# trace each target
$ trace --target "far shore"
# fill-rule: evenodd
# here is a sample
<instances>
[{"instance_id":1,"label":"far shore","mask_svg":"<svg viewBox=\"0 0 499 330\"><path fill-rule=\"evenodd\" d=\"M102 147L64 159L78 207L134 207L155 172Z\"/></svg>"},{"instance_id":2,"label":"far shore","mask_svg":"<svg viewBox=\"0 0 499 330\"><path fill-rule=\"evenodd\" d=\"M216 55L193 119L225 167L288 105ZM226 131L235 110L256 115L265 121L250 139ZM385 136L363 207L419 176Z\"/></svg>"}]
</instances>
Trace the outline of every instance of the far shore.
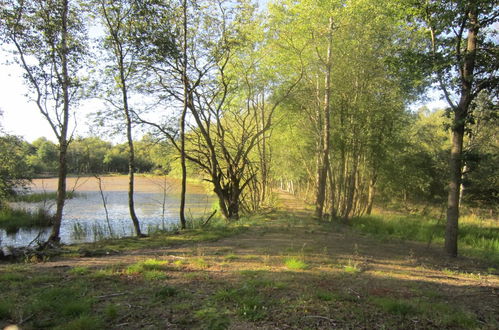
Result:
<instances>
[{"instance_id":1,"label":"far shore","mask_svg":"<svg viewBox=\"0 0 499 330\"><path fill-rule=\"evenodd\" d=\"M167 193L176 193L180 192L180 179L176 178L158 176L140 175L136 175L135 180L134 188L136 192L146 192L163 193L166 181ZM80 177L68 177L66 181L68 192L73 190L78 192L91 191L99 191L98 179L92 176L84 176ZM111 176L101 176L102 184L103 191L128 191L128 175L113 175ZM33 190L40 191L42 190L53 191L57 190L57 178L40 178L38 179L33 179L30 186ZM191 194L204 194L209 193L208 189L201 183L188 183L187 188L187 192Z\"/></svg>"}]
</instances>

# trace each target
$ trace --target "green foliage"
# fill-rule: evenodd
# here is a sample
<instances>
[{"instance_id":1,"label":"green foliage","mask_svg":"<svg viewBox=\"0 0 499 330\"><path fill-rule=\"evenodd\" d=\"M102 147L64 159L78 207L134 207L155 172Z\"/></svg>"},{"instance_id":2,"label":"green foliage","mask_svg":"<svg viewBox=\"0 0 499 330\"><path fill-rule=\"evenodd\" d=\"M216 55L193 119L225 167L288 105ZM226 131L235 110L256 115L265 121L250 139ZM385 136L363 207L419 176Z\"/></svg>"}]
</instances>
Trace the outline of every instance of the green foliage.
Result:
<instances>
[{"instance_id":1,"label":"green foliage","mask_svg":"<svg viewBox=\"0 0 499 330\"><path fill-rule=\"evenodd\" d=\"M67 324L60 325L54 328L54 330L80 330L97 329L101 329L105 328L103 320L93 316L86 315L82 315L77 318L66 323Z\"/></svg>"},{"instance_id":2,"label":"green foliage","mask_svg":"<svg viewBox=\"0 0 499 330\"><path fill-rule=\"evenodd\" d=\"M10 318L12 309L12 302L9 300L2 300L4 301L0 301L0 320L5 320Z\"/></svg>"},{"instance_id":3,"label":"green foliage","mask_svg":"<svg viewBox=\"0 0 499 330\"><path fill-rule=\"evenodd\" d=\"M320 301L328 302L333 301L338 299L338 295L334 293L327 291L320 290L322 291L318 291L316 294L317 299L322 300Z\"/></svg>"},{"instance_id":4,"label":"green foliage","mask_svg":"<svg viewBox=\"0 0 499 330\"><path fill-rule=\"evenodd\" d=\"M413 305L403 300L399 300L391 298L374 298L373 301L376 305L380 306L386 312L404 317L416 314L418 311Z\"/></svg>"},{"instance_id":5,"label":"green foliage","mask_svg":"<svg viewBox=\"0 0 499 330\"><path fill-rule=\"evenodd\" d=\"M49 313L61 318L73 318L85 315L90 313L93 300L90 298L83 297L83 288L75 287L71 288L65 287L56 287L52 288L46 288L37 293L30 305L29 310L34 313Z\"/></svg>"},{"instance_id":6,"label":"green foliage","mask_svg":"<svg viewBox=\"0 0 499 330\"><path fill-rule=\"evenodd\" d=\"M149 279L160 279L162 273L161 270L164 270L169 261L154 259L146 259L146 260L138 262L127 267L124 273L131 274L143 274L143 276Z\"/></svg>"},{"instance_id":7,"label":"green foliage","mask_svg":"<svg viewBox=\"0 0 499 330\"><path fill-rule=\"evenodd\" d=\"M430 243L443 243L445 226L442 221L431 217L427 217L416 215L377 215L373 216L365 216L352 219L352 223L353 227L363 232L369 233L382 239L391 238L420 241ZM496 222L492 220L487 221L474 217L464 217L461 222L460 227L459 243L464 253L488 259L491 261L499 261L499 228Z\"/></svg>"},{"instance_id":8,"label":"green foliage","mask_svg":"<svg viewBox=\"0 0 499 330\"><path fill-rule=\"evenodd\" d=\"M205 307L195 312L195 316L203 323L203 327L207 329L214 330L223 330L228 328L230 324L230 320L225 311L221 311L217 308L213 307Z\"/></svg>"},{"instance_id":9,"label":"green foliage","mask_svg":"<svg viewBox=\"0 0 499 330\"><path fill-rule=\"evenodd\" d=\"M0 136L0 211L3 206L5 199L15 194L14 188L23 188L28 184L31 177L31 171L28 165L27 158L29 148L26 142L15 136L10 136Z\"/></svg>"},{"instance_id":10,"label":"green foliage","mask_svg":"<svg viewBox=\"0 0 499 330\"><path fill-rule=\"evenodd\" d=\"M168 286L164 286L159 289L155 291L155 297L157 297L159 299L164 299L168 298L173 297L179 294L179 289L175 288L177 287Z\"/></svg>"}]
</instances>

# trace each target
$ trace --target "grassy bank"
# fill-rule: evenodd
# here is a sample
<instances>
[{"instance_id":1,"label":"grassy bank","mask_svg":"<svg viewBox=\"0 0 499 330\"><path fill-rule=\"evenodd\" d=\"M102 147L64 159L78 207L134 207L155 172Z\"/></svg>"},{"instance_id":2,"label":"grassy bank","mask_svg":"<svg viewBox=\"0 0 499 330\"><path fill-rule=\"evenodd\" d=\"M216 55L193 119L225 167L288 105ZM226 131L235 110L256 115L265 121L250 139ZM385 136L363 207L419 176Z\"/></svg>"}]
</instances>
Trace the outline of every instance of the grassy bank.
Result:
<instances>
[{"instance_id":1,"label":"grassy bank","mask_svg":"<svg viewBox=\"0 0 499 330\"><path fill-rule=\"evenodd\" d=\"M352 224L354 228L361 231L375 236L383 240L393 238L425 242L430 246L432 244L443 244L445 235L445 220L438 220L435 218L416 215L384 214L382 215L376 215L359 217L352 219ZM464 216L460 218L459 233L459 245L460 253L467 255L478 257L499 263L499 221L481 219L475 216Z\"/></svg>"},{"instance_id":2,"label":"grassy bank","mask_svg":"<svg viewBox=\"0 0 499 330\"><path fill-rule=\"evenodd\" d=\"M50 226L52 223L52 217L45 209L41 208L36 212L31 212L24 210L15 210L8 207L4 207L0 209L0 229L4 229L9 234L18 232L22 228L38 228Z\"/></svg>"}]
</instances>

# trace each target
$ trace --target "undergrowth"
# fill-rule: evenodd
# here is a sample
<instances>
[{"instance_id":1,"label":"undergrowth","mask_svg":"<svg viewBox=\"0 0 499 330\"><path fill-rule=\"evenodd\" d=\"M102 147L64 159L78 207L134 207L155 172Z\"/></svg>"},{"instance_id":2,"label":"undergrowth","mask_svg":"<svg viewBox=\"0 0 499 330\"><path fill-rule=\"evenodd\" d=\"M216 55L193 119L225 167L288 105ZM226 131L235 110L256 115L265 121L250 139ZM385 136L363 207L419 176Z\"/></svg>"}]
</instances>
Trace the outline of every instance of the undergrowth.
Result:
<instances>
[{"instance_id":1,"label":"undergrowth","mask_svg":"<svg viewBox=\"0 0 499 330\"><path fill-rule=\"evenodd\" d=\"M51 226L53 217L47 210L43 208L39 208L36 212L32 212L25 210L16 210L11 208L7 206L0 209L0 229L3 229L9 234L18 232L21 228L38 228Z\"/></svg>"},{"instance_id":2,"label":"undergrowth","mask_svg":"<svg viewBox=\"0 0 499 330\"><path fill-rule=\"evenodd\" d=\"M352 226L356 229L373 235L382 239L395 238L405 240L412 240L425 242L429 245L436 243L440 244L444 243L445 231L445 224L444 220L437 220L436 218L418 215L389 215L383 214L358 217L352 219ZM492 220L487 220L481 219L475 216L465 216L460 218L459 231L459 247L464 254L483 258L495 262L499 262L499 222Z\"/></svg>"}]
</instances>

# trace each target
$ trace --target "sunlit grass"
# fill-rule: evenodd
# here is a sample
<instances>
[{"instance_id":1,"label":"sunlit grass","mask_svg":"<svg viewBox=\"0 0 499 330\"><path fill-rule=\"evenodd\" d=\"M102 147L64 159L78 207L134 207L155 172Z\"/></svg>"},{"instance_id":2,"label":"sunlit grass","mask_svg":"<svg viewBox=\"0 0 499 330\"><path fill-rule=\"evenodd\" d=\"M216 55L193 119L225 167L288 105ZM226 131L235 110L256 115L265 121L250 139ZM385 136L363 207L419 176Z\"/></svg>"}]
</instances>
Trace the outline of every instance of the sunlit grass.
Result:
<instances>
[{"instance_id":1,"label":"sunlit grass","mask_svg":"<svg viewBox=\"0 0 499 330\"><path fill-rule=\"evenodd\" d=\"M291 257L285 259L284 263L287 268L291 270L304 270L308 268L308 265L302 260L297 258Z\"/></svg>"},{"instance_id":2,"label":"sunlit grass","mask_svg":"<svg viewBox=\"0 0 499 330\"><path fill-rule=\"evenodd\" d=\"M158 274L163 272L160 270L164 270L166 265L169 263L165 260L151 259L146 259L146 260L135 263L129 266L125 269L125 273L130 275L137 274L144 274L144 278L145 277L149 279L154 279L154 278L158 279L162 276Z\"/></svg>"},{"instance_id":3,"label":"sunlit grass","mask_svg":"<svg viewBox=\"0 0 499 330\"><path fill-rule=\"evenodd\" d=\"M376 215L357 217L351 220L353 227L363 232L371 234L381 239L394 238L405 240L412 240L425 242L429 244L443 244L445 235L445 225L444 220L438 220L434 218L417 215L385 215ZM481 219L475 216L465 216L460 219L459 230L459 246L462 252L466 254L480 257L499 262L499 222L495 221Z\"/></svg>"}]
</instances>

